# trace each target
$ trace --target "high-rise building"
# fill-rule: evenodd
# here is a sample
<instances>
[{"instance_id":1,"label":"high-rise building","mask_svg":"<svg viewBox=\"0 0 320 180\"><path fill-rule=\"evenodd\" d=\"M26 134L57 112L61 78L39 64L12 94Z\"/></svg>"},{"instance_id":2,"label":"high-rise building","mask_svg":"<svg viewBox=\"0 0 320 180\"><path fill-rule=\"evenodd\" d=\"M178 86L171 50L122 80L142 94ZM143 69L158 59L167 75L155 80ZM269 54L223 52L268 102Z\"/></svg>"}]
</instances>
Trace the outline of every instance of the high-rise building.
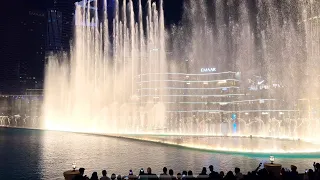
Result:
<instances>
[{"instance_id":1,"label":"high-rise building","mask_svg":"<svg viewBox=\"0 0 320 180\"><path fill-rule=\"evenodd\" d=\"M54 0L54 10L55 10L61 13L60 15L63 17L61 17L62 23L61 22L62 31L62 36L61 41L62 45L62 49L67 52L70 50L70 41L72 40L73 34L74 17L75 7L75 0Z\"/></svg>"},{"instance_id":2,"label":"high-rise building","mask_svg":"<svg viewBox=\"0 0 320 180\"><path fill-rule=\"evenodd\" d=\"M44 71L44 67L46 47L46 38L47 16L45 11L34 10L30 10L26 13L24 23L24 36L22 40L22 44L24 44L24 53L22 58L19 62L19 74L21 93L22 93L27 89L32 89L38 87L42 82Z\"/></svg>"},{"instance_id":3,"label":"high-rise building","mask_svg":"<svg viewBox=\"0 0 320 180\"><path fill-rule=\"evenodd\" d=\"M1 56L0 65L0 94L7 94L11 92L17 92L19 85L19 62L23 56L24 48L25 48L21 42L25 34L23 29L24 23L19 14L23 9L23 5L18 1L12 2L14 1L5 1L4 7L2 11L0 11L4 14L0 18L0 41L1 39L0 48L0 58Z\"/></svg>"},{"instance_id":4,"label":"high-rise building","mask_svg":"<svg viewBox=\"0 0 320 180\"><path fill-rule=\"evenodd\" d=\"M52 9L51 9L47 11L47 34L46 47L46 51L50 53L52 52L56 52L61 50L63 46L62 45L62 13L56 10Z\"/></svg>"},{"instance_id":5,"label":"high-rise building","mask_svg":"<svg viewBox=\"0 0 320 180\"><path fill-rule=\"evenodd\" d=\"M53 0L45 0L41 1L33 0L17 0L15 1L4 1L3 7L6 7L2 10L3 16L0 16L0 37L1 41L0 46L0 93L5 94L17 94L27 88L35 86L40 82L42 82L45 56L46 24L46 9L53 6ZM31 80L37 79L37 82L34 80L31 86L28 81Z\"/></svg>"},{"instance_id":6,"label":"high-rise building","mask_svg":"<svg viewBox=\"0 0 320 180\"><path fill-rule=\"evenodd\" d=\"M29 58L28 62L29 66L38 66L40 63L42 67L43 62L44 64L45 50L46 42L46 38L47 30L46 32L47 23L47 19L46 12L44 11L29 11L28 14L27 26L27 30L28 34L27 35L28 40L27 43L30 44L32 43L32 48L34 49L30 53L28 57ZM42 76L43 72L37 71L38 72L32 72L37 76Z\"/></svg>"}]
</instances>

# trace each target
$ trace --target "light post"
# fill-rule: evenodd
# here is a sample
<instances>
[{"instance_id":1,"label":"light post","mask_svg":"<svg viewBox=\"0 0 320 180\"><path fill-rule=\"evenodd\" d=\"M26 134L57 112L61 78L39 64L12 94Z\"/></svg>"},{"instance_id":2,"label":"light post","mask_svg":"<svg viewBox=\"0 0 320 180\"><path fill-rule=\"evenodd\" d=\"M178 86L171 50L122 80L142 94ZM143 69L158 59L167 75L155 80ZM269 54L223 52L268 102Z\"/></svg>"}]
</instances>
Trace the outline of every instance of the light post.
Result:
<instances>
[{"instance_id":1,"label":"light post","mask_svg":"<svg viewBox=\"0 0 320 180\"><path fill-rule=\"evenodd\" d=\"M73 179L75 176L80 174L81 173L77 170L76 169L76 163L72 163L72 170L65 171L63 174L63 175L65 179L66 180L73 180Z\"/></svg>"},{"instance_id":2,"label":"light post","mask_svg":"<svg viewBox=\"0 0 320 180\"><path fill-rule=\"evenodd\" d=\"M73 171L77 170L76 169L76 164L74 162L72 165Z\"/></svg>"},{"instance_id":3,"label":"light post","mask_svg":"<svg viewBox=\"0 0 320 180\"><path fill-rule=\"evenodd\" d=\"M271 164L273 164L275 160L274 156L270 156L269 161L270 159Z\"/></svg>"},{"instance_id":4,"label":"light post","mask_svg":"<svg viewBox=\"0 0 320 180\"><path fill-rule=\"evenodd\" d=\"M280 173L282 165L280 164L276 164L274 163L275 159L274 155L269 157L270 163L265 163L264 166L266 170L270 173L273 173L276 177L280 177Z\"/></svg>"}]
</instances>

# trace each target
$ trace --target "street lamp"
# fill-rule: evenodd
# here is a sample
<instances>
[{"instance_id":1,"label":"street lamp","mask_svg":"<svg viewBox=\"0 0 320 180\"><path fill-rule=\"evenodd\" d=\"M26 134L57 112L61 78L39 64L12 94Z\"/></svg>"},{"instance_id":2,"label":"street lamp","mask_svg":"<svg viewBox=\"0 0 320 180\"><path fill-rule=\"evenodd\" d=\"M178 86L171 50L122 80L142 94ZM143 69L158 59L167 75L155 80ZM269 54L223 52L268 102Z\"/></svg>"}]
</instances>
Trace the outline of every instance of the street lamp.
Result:
<instances>
[{"instance_id":1,"label":"street lamp","mask_svg":"<svg viewBox=\"0 0 320 180\"><path fill-rule=\"evenodd\" d=\"M273 164L275 160L274 156L270 156L270 159L269 157L271 164Z\"/></svg>"},{"instance_id":2,"label":"street lamp","mask_svg":"<svg viewBox=\"0 0 320 180\"><path fill-rule=\"evenodd\" d=\"M76 163L73 163L72 166L74 172L76 168Z\"/></svg>"}]
</instances>

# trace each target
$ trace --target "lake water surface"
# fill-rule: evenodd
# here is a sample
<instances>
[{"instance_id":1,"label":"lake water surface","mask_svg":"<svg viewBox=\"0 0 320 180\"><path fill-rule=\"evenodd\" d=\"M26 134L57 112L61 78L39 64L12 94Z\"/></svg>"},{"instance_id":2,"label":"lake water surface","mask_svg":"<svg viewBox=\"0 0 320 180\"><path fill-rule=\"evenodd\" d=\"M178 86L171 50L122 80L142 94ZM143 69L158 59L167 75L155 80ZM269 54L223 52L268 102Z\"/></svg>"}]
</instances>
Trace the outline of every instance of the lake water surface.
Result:
<instances>
[{"instance_id":1,"label":"lake water surface","mask_svg":"<svg viewBox=\"0 0 320 180\"><path fill-rule=\"evenodd\" d=\"M267 162L270 156L266 154L237 154L212 152L196 150L148 142L94 135L61 132L19 129L0 128L0 179L63 179L63 172L71 169L72 163L76 163L78 167L86 167L85 174L91 176L92 172L97 171L101 176L101 170L106 169L109 175L113 173L123 175L127 175L131 168L136 174L141 167L144 168L151 167L155 173L160 173L165 165L169 169L173 169L175 174L184 170L193 170L194 174L198 174L201 170L203 166L207 167L211 164L214 166L216 171L227 171L232 170L236 167L240 167L243 172L254 170L260 162ZM298 165L298 172L303 172L307 168L312 168L313 161L320 161L320 155L297 155L282 157L276 157L276 162L288 167L292 164Z\"/></svg>"}]
</instances>

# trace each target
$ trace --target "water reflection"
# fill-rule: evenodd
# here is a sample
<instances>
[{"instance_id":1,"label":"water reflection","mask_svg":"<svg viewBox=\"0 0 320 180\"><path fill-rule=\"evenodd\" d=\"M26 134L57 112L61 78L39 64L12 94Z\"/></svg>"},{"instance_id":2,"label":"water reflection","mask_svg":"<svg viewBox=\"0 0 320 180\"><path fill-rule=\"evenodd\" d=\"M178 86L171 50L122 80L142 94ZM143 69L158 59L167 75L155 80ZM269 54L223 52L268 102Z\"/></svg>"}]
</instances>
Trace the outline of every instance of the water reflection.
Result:
<instances>
[{"instance_id":1,"label":"water reflection","mask_svg":"<svg viewBox=\"0 0 320 180\"><path fill-rule=\"evenodd\" d=\"M43 179L41 171L42 168L41 163L42 159L41 155L42 147L42 140L43 136L41 131L28 131L16 129L4 129L0 128L0 179L8 179L9 176L11 180L12 179L21 179L22 174L25 179Z\"/></svg>"},{"instance_id":2,"label":"water reflection","mask_svg":"<svg viewBox=\"0 0 320 180\"><path fill-rule=\"evenodd\" d=\"M183 136L177 135L121 135L121 137L126 137L130 139L134 139L155 142L160 142L166 144L181 146L196 149L214 151L218 151L223 152L230 153L234 152L238 154L243 154L245 153L250 154L254 153L275 154L283 156L287 155L291 156L294 154L301 154L312 153L308 156L315 156L320 157L320 144L316 144L299 140L281 139L266 138L244 137L218 136L220 137L212 136L201 136L187 135Z\"/></svg>"},{"instance_id":3,"label":"water reflection","mask_svg":"<svg viewBox=\"0 0 320 180\"><path fill-rule=\"evenodd\" d=\"M140 168L152 167L154 172L159 173L162 171L163 165L173 169L175 173L191 169L198 174L203 166L207 167L212 163L217 171L233 170L235 166L241 167L243 172L255 169L259 163L268 160L268 155L254 156L241 155L223 154L193 150L177 147L169 146L153 143L106 137L93 135L48 131L40 131L16 129L0 129L0 152L1 162L8 162L6 163L0 163L0 179L11 177L14 179L21 179L21 176L34 179L63 179L62 172L71 169L74 161L78 167L82 166L86 168L86 174L90 175L94 171L98 171L99 175L102 169L107 169L108 174L128 174L131 168L136 174ZM307 168L311 168L314 161L320 161L320 159L314 159L302 158L296 159L280 158L276 157L276 161L287 167L292 164L297 165L300 172Z\"/></svg>"}]
</instances>

